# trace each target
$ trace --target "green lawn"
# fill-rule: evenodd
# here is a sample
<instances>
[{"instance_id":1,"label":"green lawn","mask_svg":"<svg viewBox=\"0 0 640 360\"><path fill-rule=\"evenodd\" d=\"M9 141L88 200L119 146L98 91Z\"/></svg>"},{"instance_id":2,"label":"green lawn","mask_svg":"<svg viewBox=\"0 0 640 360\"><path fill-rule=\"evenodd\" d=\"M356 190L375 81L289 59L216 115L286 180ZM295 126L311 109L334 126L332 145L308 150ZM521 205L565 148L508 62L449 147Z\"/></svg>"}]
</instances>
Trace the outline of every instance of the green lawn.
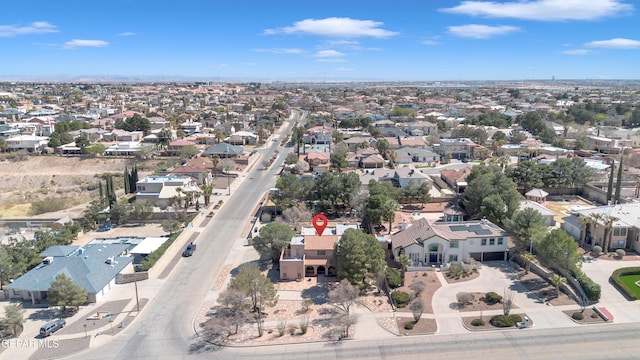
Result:
<instances>
[{"instance_id":1,"label":"green lawn","mask_svg":"<svg viewBox=\"0 0 640 360\"><path fill-rule=\"evenodd\" d=\"M640 287L634 283L638 281L640 281L640 274L637 275L624 275L620 277L620 281L625 284L625 286L635 294L638 299L640 299Z\"/></svg>"}]
</instances>

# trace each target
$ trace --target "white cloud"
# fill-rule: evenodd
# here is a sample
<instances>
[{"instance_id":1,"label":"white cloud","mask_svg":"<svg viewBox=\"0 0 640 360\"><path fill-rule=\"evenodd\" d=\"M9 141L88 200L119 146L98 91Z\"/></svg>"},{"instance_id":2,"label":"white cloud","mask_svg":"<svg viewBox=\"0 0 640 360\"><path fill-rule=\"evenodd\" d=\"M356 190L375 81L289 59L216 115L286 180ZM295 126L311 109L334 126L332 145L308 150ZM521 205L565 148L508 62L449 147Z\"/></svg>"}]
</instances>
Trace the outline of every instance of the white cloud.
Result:
<instances>
[{"instance_id":1,"label":"white cloud","mask_svg":"<svg viewBox=\"0 0 640 360\"><path fill-rule=\"evenodd\" d=\"M123 33L119 33L118 36L124 36L122 37L133 36L137 34L133 32L121 32Z\"/></svg>"},{"instance_id":2,"label":"white cloud","mask_svg":"<svg viewBox=\"0 0 640 360\"><path fill-rule=\"evenodd\" d=\"M105 47L109 45L109 43L105 41L101 40L88 40L78 39L74 39L70 41L69 41L64 44L63 48L68 49L74 49L84 47Z\"/></svg>"},{"instance_id":3,"label":"white cloud","mask_svg":"<svg viewBox=\"0 0 640 360\"><path fill-rule=\"evenodd\" d=\"M623 49L636 49L640 48L640 41L636 40L621 38L615 38L609 40L593 41L588 43L584 46L595 48Z\"/></svg>"},{"instance_id":4,"label":"white cloud","mask_svg":"<svg viewBox=\"0 0 640 360\"><path fill-rule=\"evenodd\" d=\"M34 34L51 33L58 32L57 27L47 22L34 22L29 25L25 26L5 25L0 25L0 37L12 37L20 35Z\"/></svg>"},{"instance_id":5,"label":"white cloud","mask_svg":"<svg viewBox=\"0 0 640 360\"><path fill-rule=\"evenodd\" d=\"M341 57L345 55L344 53L339 52L335 50L321 50L314 54L314 57L325 58L337 57Z\"/></svg>"},{"instance_id":6,"label":"white cloud","mask_svg":"<svg viewBox=\"0 0 640 360\"><path fill-rule=\"evenodd\" d=\"M315 61L318 62L335 63L339 63L346 62L346 60L342 58L319 58Z\"/></svg>"},{"instance_id":7,"label":"white cloud","mask_svg":"<svg viewBox=\"0 0 640 360\"><path fill-rule=\"evenodd\" d=\"M323 19L307 19L296 22L291 26L274 29L267 29L262 33L266 35L281 34L307 34L331 37L353 38L360 37L389 38L399 33L380 28L384 23L370 20L360 20L348 18L340 18L332 17Z\"/></svg>"},{"instance_id":8,"label":"white cloud","mask_svg":"<svg viewBox=\"0 0 640 360\"><path fill-rule=\"evenodd\" d=\"M463 1L460 5L450 8L441 9L441 11L472 16L504 18L512 18L528 20L551 21L578 20L592 20L627 13L633 10L633 6L617 0L525 0L523 1L502 2L488 1Z\"/></svg>"},{"instance_id":9,"label":"white cloud","mask_svg":"<svg viewBox=\"0 0 640 360\"><path fill-rule=\"evenodd\" d=\"M486 39L495 36L504 35L512 32L519 31L519 28L511 26L493 26L474 24L467 24L469 25L453 26L448 27L449 32L454 35L461 37L465 37L477 39Z\"/></svg>"},{"instance_id":10,"label":"white cloud","mask_svg":"<svg viewBox=\"0 0 640 360\"><path fill-rule=\"evenodd\" d=\"M437 45L440 43L437 41L428 39L426 40L421 41L422 44L427 45Z\"/></svg>"},{"instance_id":11,"label":"white cloud","mask_svg":"<svg viewBox=\"0 0 640 360\"><path fill-rule=\"evenodd\" d=\"M263 53L285 54L303 54L305 51L301 49L295 48L264 48L262 49L255 49L252 51Z\"/></svg>"},{"instance_id":12,"label":"white cloud","mask_svg":"<svg viewBox=\"0 0 640 360\"><path fill-rule=\"evenodd\" d=\"M585 49L573 49L571 50L565 50L561 52L562 54L569 55L585 55L591 52L591 50Z\"/></svg>"}]
</instances>

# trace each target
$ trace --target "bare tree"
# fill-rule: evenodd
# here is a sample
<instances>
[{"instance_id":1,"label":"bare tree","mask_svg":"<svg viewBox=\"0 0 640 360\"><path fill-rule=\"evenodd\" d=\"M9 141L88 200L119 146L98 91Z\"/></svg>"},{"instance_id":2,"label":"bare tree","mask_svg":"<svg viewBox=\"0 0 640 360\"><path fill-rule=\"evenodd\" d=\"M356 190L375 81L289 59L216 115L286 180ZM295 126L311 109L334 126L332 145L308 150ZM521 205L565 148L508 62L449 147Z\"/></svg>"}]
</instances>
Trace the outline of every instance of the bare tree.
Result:
<instances>
[{"instance_id":1,"label":"bare tree","mask_svg":"<svg viewBox=\"0 0 640 360\"><path fill-rule=\"evenodd\" d=\"M344 313L349 314L350 312L350 308L358 297L359 293L358 289L351 284L347 279L343 279L338 285L337 287L329 292L329 301L344 312Z\"/></svg>"},{"instance_id":2,"label":"bare tree","mask_svg":"<svg viewBox=\"0 0 640 360\"><path fill-rule=\"evenodd\" d=\"M222 292L218 298L219 305L212 308L212 315L204 324L205 331L212 340L221 342L231 335L237 334L240 326L246 324L250 321L249 306L247 299L243 292L229 288Z\"/></svg>"},{"instance_id":3,"label":"bare tree","mask_svg":"<svg viewBox=\"0 0 640 360\"><path fill-rule=\"evenodd\" d=\"M283 212L283 216L287 223L293 226L297 231L298 225L302 222L310 222L312 219L312 215L311 213L304 203L296 203L293 207L285 209Z\"/></svg>"},{"instance_id":4,"label":"bare tree","mask_svg":"<svg viewBox=\"0 0 640 360\"><path fill-rule=\"evenodd\" d=\"M338 312L332 317L332 322L335 326L338 331L339 336L338 339L346 338L349 337L351 327L356 324L357 320L356 317L349 314L345 312Z\"/></svg>"},{"instance_id":5,"label":"bare tree","mask_svg":"<svg viewBox=\"0 0 640 360\"><path fill-rule=\"evenodd\" d=\"M286 318L282 318L278 320L277 324L278 336L280 336L280 337L284 335L286 331L287 322Z\"/></svg>"},{"instance_id":6,"label":"bare tree","mask_svg":"<svg viewBox=\"0 0 640 360\"><path fill-rule=\"evenodd\" d=\"M503 314L506 316L510 314L510 311L513 305L513 300L515 296L514 292L506 288L505 287L503 299L502 305L503 303Z\"/></svg>"},{"instance_id":7,"label":"bare tree","mask_svg":"<svg viewBox=\"0 0 640 360\"><path fill-rule=\"evenodd\" d=\"M410 304L410 308L413 314L414 319L416 323L420 320L424 310L424 303L422 299L423 298L417 298Z\"/></svg>"}]
</instances>

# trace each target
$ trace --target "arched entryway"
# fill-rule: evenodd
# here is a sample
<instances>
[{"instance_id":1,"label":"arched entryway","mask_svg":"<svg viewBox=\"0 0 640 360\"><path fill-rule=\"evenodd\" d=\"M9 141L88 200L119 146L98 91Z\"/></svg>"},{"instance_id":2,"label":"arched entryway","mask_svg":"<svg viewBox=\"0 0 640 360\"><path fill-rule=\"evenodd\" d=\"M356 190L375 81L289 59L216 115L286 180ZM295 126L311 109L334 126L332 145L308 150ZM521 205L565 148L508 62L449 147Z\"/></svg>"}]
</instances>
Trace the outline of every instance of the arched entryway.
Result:
<instances>
[{"instance_id":1,"label":"arched entryway","mask_svg":"<svg viewBox=\"0 0 640 360\"><path fill-rule=\"evenodd\" d=\"M326 268L323 266L318 266L316 272L317 275L326 275Z\"/></svg>"},{"instance_id":2,"label":"arched entryway","mask_svg":"<svg viewBox=\"0 0 640 360\"><path fill-rule=\"evenodd\" d=\"M314 276L316 275L315 270L313 266L307 266L305 269L305 276Z\"/></svg>"}]
</instances>

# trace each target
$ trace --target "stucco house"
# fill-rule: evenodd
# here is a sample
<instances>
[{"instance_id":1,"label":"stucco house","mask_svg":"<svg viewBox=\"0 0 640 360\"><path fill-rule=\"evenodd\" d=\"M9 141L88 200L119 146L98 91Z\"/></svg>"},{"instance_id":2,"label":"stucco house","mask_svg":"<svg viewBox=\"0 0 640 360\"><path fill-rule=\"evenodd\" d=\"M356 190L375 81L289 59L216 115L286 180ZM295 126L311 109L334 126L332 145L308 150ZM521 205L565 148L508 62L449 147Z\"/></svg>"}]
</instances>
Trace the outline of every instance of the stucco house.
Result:
<instances>
[{"instance_id":1,"label":"stucco house","mask_svg":"<svg viewBox=\"0 0 640 360\"><path fill-rule=\"evenodd\" d=\"M292 280L303 279L308 276L329 275L335 275L335 271L330 264L333 254L334 245L339 241L346 229L358 229L358 224L337 224L334 226L328 226L320 237L314 227L303 227L299 235L295 235L291 240L290 244L282 251L279 262L280 280Z\"/></svg>"},{"instance_id":2,"label":"stucco house","mask_svg":"<svg viewBox=\"0 0 640 360\"><path fill-rule=\"evenodd\" d=\"M422 218L413 222L403 230L392 235L391 239L393 255L398 256L403 253L412 260L413 266L427 266L444 263L461 261L465 262L472 258L478 261L501 260L507 260L509 233L487 220L481 220L457 222L436 222Z\"/></svg>"},{"instance_id":3,"label":"stucco house","mask_svg":"<svg viewBox=\"0 0 640 360\"><path fill-rule=\"evenodd\" d=\"M189 192L196 192L200 190L197 184L197 180L189 176L175 176L170 175L166 176L148 176L140 180L136 184L136 201L147 201L155 206L164 207L168 206L172 202L174 197ZM176 190L180 187L180 193Z\"/></svg>"},{"instance_id":4,"label":"stucco house","mask_svg":"<svg viewBox=\"0 0 640 360\"><path fill-rule=\"evenodd\" d=\"M622 204L584 208L573 210L572 214L569 218L565 218L562 228L579 242L584 241L589 244L603 246L605 239L605 233L610 233L607 230L607 220L611 220L610 229L611 239L610 237L609 249L613 250L621 248L631 249L637 252L640 251L640 203L627 203Z\"/></svg>"}]
</instances>

